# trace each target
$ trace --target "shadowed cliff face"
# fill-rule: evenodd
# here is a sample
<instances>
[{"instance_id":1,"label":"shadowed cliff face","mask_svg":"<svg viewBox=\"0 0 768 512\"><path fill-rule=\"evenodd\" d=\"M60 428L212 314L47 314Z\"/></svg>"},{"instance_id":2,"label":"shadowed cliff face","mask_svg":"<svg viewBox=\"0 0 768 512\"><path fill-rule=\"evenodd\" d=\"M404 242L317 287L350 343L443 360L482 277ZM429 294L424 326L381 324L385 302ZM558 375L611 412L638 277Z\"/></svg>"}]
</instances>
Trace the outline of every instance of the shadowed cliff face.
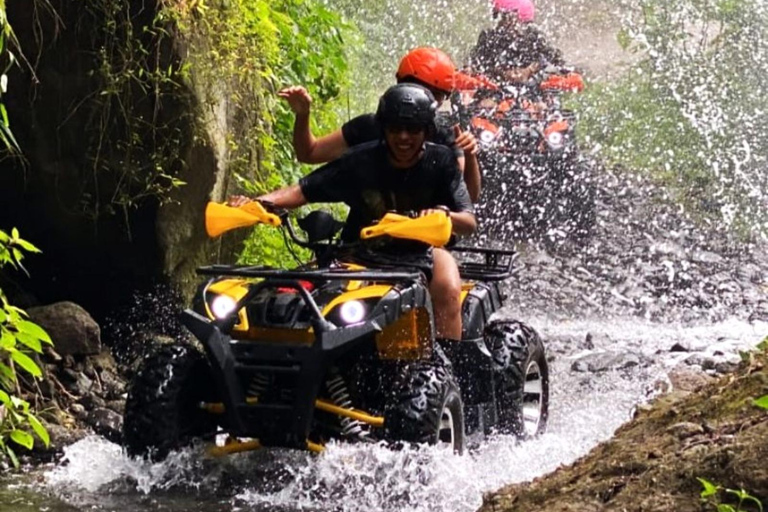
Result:
<instances>
[{"instance_id":1,"label":"shadowed cliff face","mask_svg":"<svg viewBox=\"0 0 768 512\"><path fill-rule=\"evenodd\" d=\"M115 78L129 66L122 50L107 47L117 41L104 31L105 18L92 3L52 1L58 21L48 12L31 10L26 2L8 5L8 17L18 36L22 50L34 67L34 74L26 67L13 68L6 98L12 128L24 153L25 162L7 159L0 164L0 229L20 228L21 235L41 248L44 254L27 259L31 280L15 283L30 293L26 302L49 302L65 299L77 301L100 317L136 292L165 281L188 292L194 284L193 269L204 261L212 261L212 248L204 235L203 210L208 199L221 200L228 192L226 153L216 149L231 118L225 116L222 123L208 123L197 113L200 102L194 90L183 82L152 90L130 85L118 94L108 95L99 52L113 51L111 75ZM157 13L155 2L133 1L123 16L132 23L117 29L142 34L132 51L148 54L158 70L179 67L186 48L171 32L161 37L149 30ZM156 195L145 193L146 183L171 192L163 205ZM188 183L178 188L169 187L169 178L156 178L160 172ZM133 198L124 208L115 201L121 193ZM162 154L168 168L156 169L157 154Z\"/></svg>"}]
</instances>

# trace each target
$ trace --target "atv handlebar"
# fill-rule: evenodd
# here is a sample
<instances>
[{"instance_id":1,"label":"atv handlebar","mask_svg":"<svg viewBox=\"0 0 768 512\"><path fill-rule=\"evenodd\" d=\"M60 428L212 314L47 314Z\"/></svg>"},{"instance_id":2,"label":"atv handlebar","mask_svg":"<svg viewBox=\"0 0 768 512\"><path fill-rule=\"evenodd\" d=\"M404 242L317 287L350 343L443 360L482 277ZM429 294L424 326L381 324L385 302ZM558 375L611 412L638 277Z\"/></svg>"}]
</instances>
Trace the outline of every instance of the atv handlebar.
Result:
<instances>
[{"instance_id":1,"label":"atv handlebar","mask_svg":"<svg viewBox=\"0 0 768 512\"><path fill-rule=\"evenodd\" d=\"M234 207L212 202L208 203L205 214L206 230L210 237L214 237L233 229L260 224L285 227L291 239L299 245L312 249L325 245L312 241L299 238L289 218L287 210L274 210L270 212L260 201L252 201L238 207ZM452 223L449 215L440 211L415 218L388 212L377 224L362 229L360 235L362 241L386 235L395 238L419 241L437 247L442 247L449 241L452 231ZM332 238L332 234L325 239Z\"/></svg>"}]
</instances>

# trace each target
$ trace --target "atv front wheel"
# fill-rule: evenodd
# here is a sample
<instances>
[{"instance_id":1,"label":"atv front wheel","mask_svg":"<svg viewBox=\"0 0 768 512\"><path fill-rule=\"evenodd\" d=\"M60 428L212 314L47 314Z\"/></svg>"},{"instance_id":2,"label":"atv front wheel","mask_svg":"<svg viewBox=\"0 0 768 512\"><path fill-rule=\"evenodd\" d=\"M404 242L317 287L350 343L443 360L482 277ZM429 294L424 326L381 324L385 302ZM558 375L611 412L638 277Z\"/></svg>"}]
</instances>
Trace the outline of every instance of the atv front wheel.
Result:
<instances>
[{"instance_id":1,"label":"atv front wheel","mask_svg":"<svg viewBox=\"0 0 768 512\"><path fill-rule=\"evenodd\" d=\"M443 364L432 362L417 362L404 367L390 399L385 409L385 433L388 440L432 444L446 444L451 446L455 452L462 453L465 446L465 436L463 404L458 387L452 374Z\"/></svg>"},{"instance_id":2,"label":"atv front wheel","mask_svg":"<svg viewBox=\"0 0 768 512\"><path fill-rule=\"evenodd\" d=\"M549 408L549 372L543 344L536 331L521 322L513 321L494 322L487 327L486 338L493 357L496 400L499 432L516 435L522 438L531 438L543 433L547 424Z\"/></svg>"},{"instance_id":3,"label":"atv front wheel","mask_svg":"<svg viewBox=\"0 0 768 512\"><path fill-rule=\"evenodd\" d=\"M217 425L216 417L198 407L200 403L216 401L211 370L203 354L190 345L164 345L148 358L132 381L125 407L123 437L128 454L132 456L148 456L154 460L162 460L172 451L203 437L215 435Z\"/></svg>"}]
</instances>

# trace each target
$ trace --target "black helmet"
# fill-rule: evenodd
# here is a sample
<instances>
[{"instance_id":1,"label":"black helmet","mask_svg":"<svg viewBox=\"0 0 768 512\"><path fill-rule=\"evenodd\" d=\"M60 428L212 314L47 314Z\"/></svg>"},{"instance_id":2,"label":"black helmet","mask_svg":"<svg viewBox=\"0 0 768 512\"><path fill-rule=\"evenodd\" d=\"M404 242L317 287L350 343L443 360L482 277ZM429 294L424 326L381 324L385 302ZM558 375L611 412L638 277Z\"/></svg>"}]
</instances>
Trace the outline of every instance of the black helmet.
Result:
<instances>
[{"instance_id":1,"label":"black helmet","mask_svg":"<svg viewBox=\"0 0 768 512\"><path fill-rule=\"evenodd\" d=\"M382 127L390 124L432 127L434 123L437 103L432 93L425 87L411 83L402 83L391 87L380 97L376 118Z\"/></svg>"}]
</instances>

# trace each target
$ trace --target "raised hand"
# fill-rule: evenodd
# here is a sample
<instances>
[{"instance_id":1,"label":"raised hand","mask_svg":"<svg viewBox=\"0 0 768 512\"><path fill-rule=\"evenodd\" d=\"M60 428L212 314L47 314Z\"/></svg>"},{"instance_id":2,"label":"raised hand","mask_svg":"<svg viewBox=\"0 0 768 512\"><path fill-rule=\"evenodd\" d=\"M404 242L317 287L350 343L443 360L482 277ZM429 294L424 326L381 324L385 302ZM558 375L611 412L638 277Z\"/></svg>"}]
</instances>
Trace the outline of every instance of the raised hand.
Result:
<instances>
[{"instance_id":1,"label":"raised hand","mask_svg":"<svg viewBox=\"0 0 768 512\"><path fill-rule=\"evenodd\" d=\"M469 131L462 131L459 125L457 123L453 128L456 145L467 155L476 155L478 151L477 141L475 136Z\"/></svg>"},{"instance_id":2,"label":"raised hand","mask_svg":"<svg viewBox=\"0 0 768 512\"><path fill-rule=\"evenodd\" d=\"M278 96L286 100L295 114L300 115L304 115L309 114L311 106L312 99L306 88L299 86L292 86L283 89L278 92Z\"/></svg>"}]
</instances>

